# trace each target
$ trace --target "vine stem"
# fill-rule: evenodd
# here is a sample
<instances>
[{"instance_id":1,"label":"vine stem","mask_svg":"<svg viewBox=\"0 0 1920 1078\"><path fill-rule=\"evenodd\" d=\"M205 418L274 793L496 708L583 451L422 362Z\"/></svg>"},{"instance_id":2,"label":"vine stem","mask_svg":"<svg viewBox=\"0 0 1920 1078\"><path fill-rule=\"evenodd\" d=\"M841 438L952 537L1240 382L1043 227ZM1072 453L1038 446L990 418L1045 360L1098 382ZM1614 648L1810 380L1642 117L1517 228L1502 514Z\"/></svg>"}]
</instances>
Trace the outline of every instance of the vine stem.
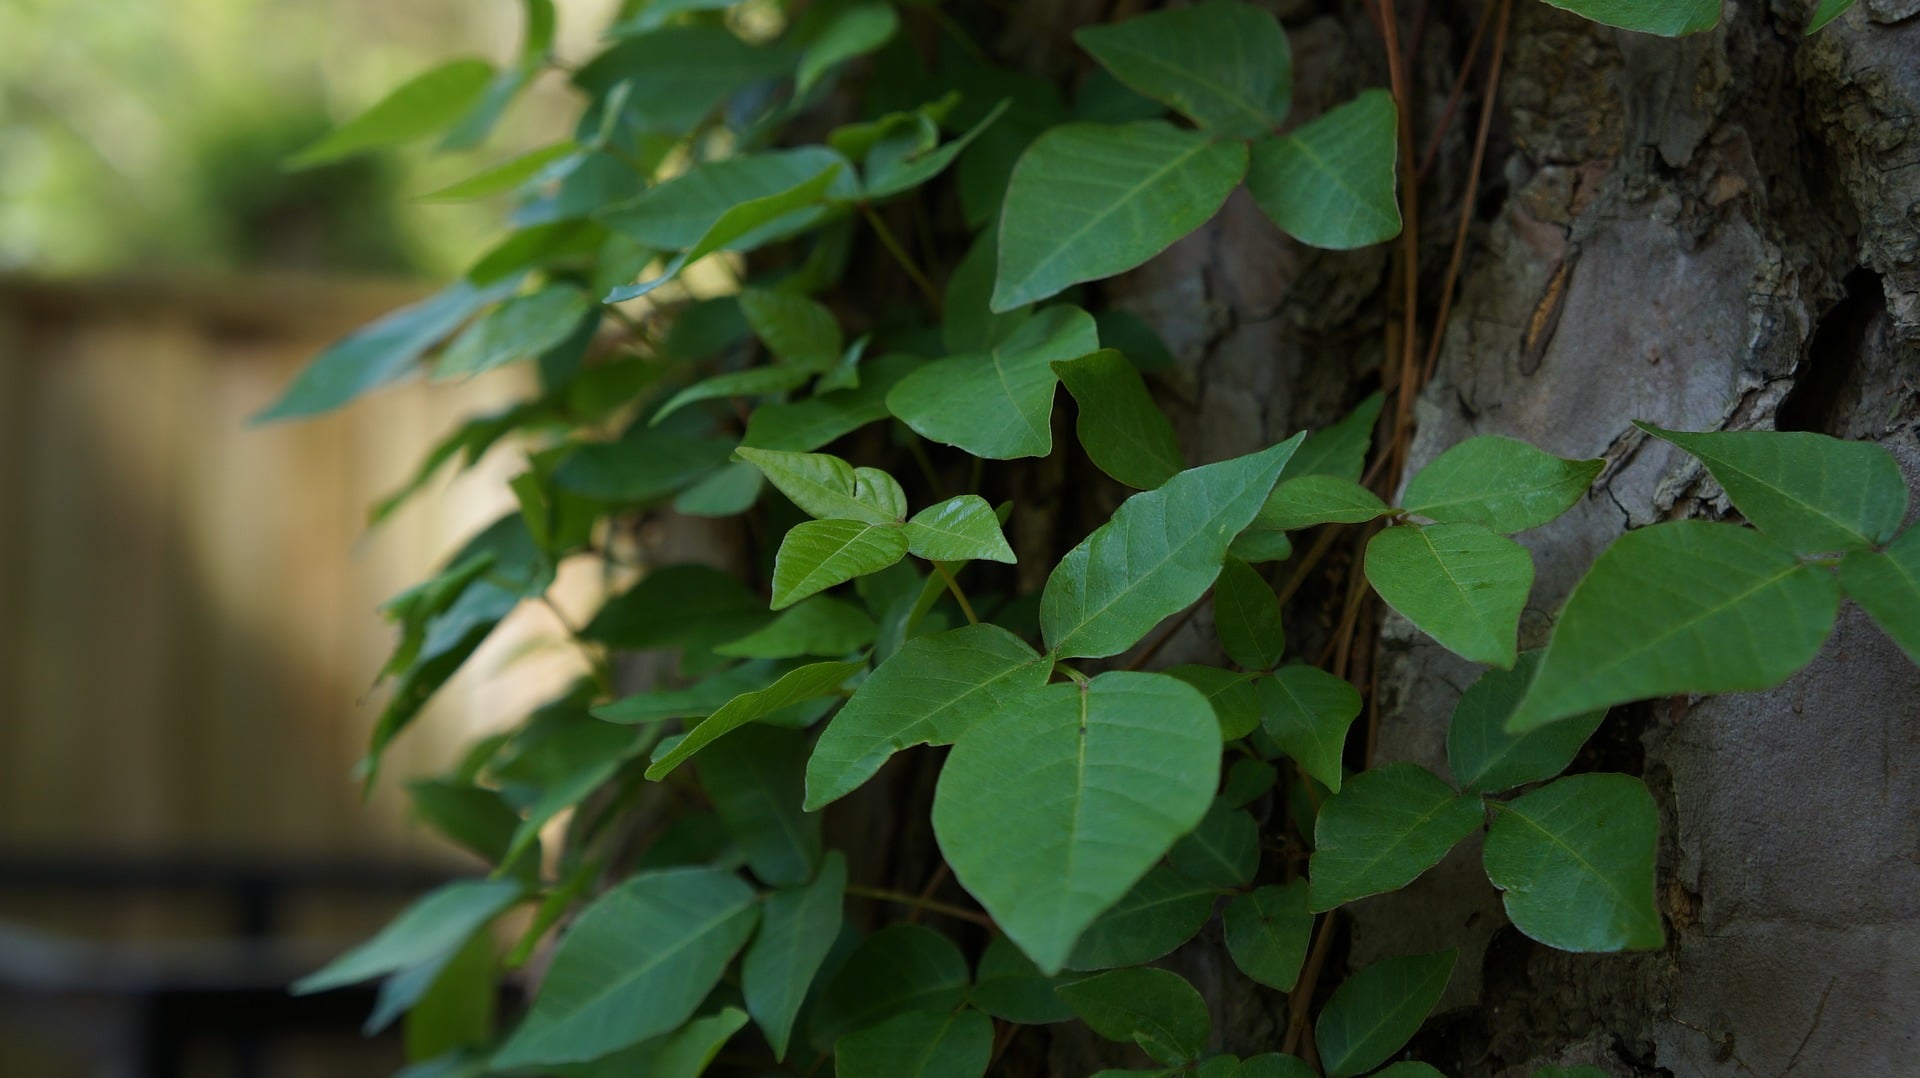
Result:
<instances>
[{"instance_id":1,"label":"vine stem","mask_svg":"<svg viewBox=\"0 0 1920 1078\"><path fill-rule=\"evenodd\" d=\"M942 313L942 299L927 275L900 243L890 228L872 206L863 204L862 211L866 219L882 243L918 288L937 318Z\"/></svg>"},{"instance_id":2,"label":"vine stem","mask_svg":"<svg viewBox=\"0 0 1920 1078\"><path fill-rule=\"evenodd\" d=\"M1330 950L1333 931L1338 915L1337 911L1329 911L1322 919L1309 957L1293 992L1289 994L1289 1023L1282 1049L1285 1054L1295 1054L1307 1026L1307 1017L1314 991Z\"/></svg>"},{"instance_id":3,"label":"vine stem","mask_svg":"<svg viewBox=\"0 0 1920 1078\"><path fill-rule=\"evenodd\" d=\"M961 608L970 625L978 624L979 620L967 597L950 570L940 561L930 561Z\"/></svg>"},{"instance_id":4,"label":"vine stem","mask_svg":"<svg viewBox=\"0 0 1920 1078\"><path fill-rule=\"evenodd\" d=\"M990 928L994 927L992 919L986 914L900 891L855 884L848 884L845 893L852 896L868 898L919 909L966 921Z\"/></svg>"},{"instance_id":5,"label":"vine stem","mask_svg":"<svg viewBox=\"0 0 1920 1078\"><path fill-rule=\"evenodd\" d=\"M1398 15L1394 0L1379 0L1380 25L1389 69L1391 90L1398 110L1399 157L1410 171L1400 185L1403 224L1401 236L1402 320L1398 344L1400 353L1394 427L1387 471L1389 479L1398 475L1410 439L1413 399L1417 395L1421 367L1418 345L1419 207L1418 176L1414 173L1413 110L1406 63L1400 49Z\"/></svg>"},{"instance_id":6,"label":"vine stem","mask_svg":"<svg viewBox=\"0 0 1920 1078\"><path fill-rule=\"evenodd\" d=\"M939 886L950 874L950 866L943 860L922 889L919 896L922 902L928 901ZM909 914L906 920L909 924L916 923L925 908L916 906Z\"/></svg>"},{"instance_id":7,"label":"vine stem","mask_svg":"<svg viewBox=\"0 0 1920 1078\"><path fill-rule=\"evenodd\" d=\"M1462 66L1451 87L1438 124L1430 137L1417 171L1418 177L1422 179L1429 175L1445 134L1454 116L1468 80L1474 70L1481 45L1495 10L1495 5L1489 2L1484 9L1468 46Z\"/></svg>"}]
</instances>

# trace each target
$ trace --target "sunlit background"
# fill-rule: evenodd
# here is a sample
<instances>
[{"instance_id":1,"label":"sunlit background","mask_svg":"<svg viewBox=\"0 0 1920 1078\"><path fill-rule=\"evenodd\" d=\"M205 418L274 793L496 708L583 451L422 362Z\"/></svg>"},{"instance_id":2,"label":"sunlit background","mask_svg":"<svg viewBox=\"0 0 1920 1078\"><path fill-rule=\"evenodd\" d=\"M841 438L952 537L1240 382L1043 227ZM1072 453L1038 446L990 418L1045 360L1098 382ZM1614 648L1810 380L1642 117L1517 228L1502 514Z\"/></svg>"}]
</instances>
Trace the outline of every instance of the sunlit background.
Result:
<instances>
[{"instance_id":1,"label":"sunlit background","mask_svg":"<svg viewBox=\"0 0 1920 1078\"><path fill-rule=\"evenodd\" d=\"M498 235L499 204L427 204L416 197L568 130L574 103L552 74L519 99L485 146L453 155L406 149L298 173L281 167L286 156L423 69L462 55L504 62L517 49L521 5L505 0L9 0L0 5L0 1072L12 1076L386 1074L400 1061L397 1044L356 1038L369 998L290 1000L283 985L378 925L431 878L478 870L411 822L396 777L363 802L351 774L383 692L373 679L393 639L376 606L429 571L460 540L506 508L510 453L429 486L426 496L377 528L366 527L367 506L400 485L426 450L463 415L501 405L524 388L511 369L462 384L404 385L313 423L250 429L247 423L323 345L458 272ZM401 777L442 767L463 740L517 716L578 668L533 610L491 640L391 758L386 774ZM562 3L559 57L584 53L611 0Z\"/></svg>"}]
</instances>

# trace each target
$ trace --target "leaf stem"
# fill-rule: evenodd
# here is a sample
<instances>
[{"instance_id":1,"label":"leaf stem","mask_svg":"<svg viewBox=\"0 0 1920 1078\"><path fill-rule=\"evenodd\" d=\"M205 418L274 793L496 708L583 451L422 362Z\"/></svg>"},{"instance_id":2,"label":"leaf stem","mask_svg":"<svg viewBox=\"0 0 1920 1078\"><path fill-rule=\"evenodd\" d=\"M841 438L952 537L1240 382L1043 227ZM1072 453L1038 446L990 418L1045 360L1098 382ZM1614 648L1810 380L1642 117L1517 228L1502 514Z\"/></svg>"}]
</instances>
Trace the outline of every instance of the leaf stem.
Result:
<instances>
[{"instance_id":1,"label":"leaf stem","mask_svg":"<svg viewBox=\"0 0 1920 1078\"><path fill-rule=\"evenodd\" d=\"M942 561L930 561L935 570L943 579L948 589L956 600L970 624L978 624L979 620L966 595L958 583L956 578Z\"/></svg>"},{"instance_id":2,"label":"leaf stem","mask_svg":"<svg viewBox=\"0 0 1920 1078\"><path fill-rule=\"evenodd\" d=\"M879 214L868 204L862 204L862 212L882 243L913 281L936 316L942 313L942 300L930 279L901 244Z\"/></svg>"},{"instance_id":3,"label":"leaf stem","mask_svg":"<svg viewBox=\"0 0 1920 1078\"><path fill-rule=\"evenodd\" d=\"M846 888L846 894L911 907L993 928L993 920L986 914L900 891L855 884L849 884Z\"/></svg>"}]
</instances>

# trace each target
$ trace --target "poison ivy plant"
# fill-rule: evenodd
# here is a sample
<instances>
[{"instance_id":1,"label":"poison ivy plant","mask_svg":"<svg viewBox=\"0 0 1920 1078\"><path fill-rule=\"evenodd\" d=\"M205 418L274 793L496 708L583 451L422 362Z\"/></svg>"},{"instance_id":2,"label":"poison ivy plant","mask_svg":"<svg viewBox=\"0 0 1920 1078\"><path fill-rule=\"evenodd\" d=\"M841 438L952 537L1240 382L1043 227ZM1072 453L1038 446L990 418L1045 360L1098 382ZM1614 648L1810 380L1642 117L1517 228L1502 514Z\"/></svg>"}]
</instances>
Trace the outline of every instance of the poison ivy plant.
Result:
<instances>
[{"instance_id":1,"label":"poison ivy plant","mask_svg":"<svg viewBox=\"0 0 1920 1078\"><path fill-rule=\"evenodd\" d=\"M510 510L385 609L400 631L363 776L513 612L589 566L618 588L569 638L589 673L442 773L407 786L419 819L494 865L492 876L443 886L296 989L380 981L371 1030L401 1019L420 1074L698 1074L723 1051L749 1071L972 1078L991 1072L1019 1026L1075 1021L1158 1062L1158 1074L1234 1078L1437 1074L1402 1054L1447 986L1453 953L1388 957L1339 980L1338 910L1407 885L1484 833L1480 862L1518 932L1564 951L1660 948L1658 807L1637 777L1593 772L1585 745L1615 704L1775 686L1813 658L1847 594L1920 661L1920 544L1899 470L1883 449L1804 433L1642 431L1697 459L1741 521L1664 521L1615 540L1557 611L1533 594L1533 555L1588 498L1605 465L1493 436L1469 438L1404 476L1407 403L1375 391L1330 426L1223 454L1207 418L1162 409L1192 386L1174 348L1101 285L1202 228L1238 187L1288 236L1325 249L1375 245L1402 228L1402 108L1379 87L1300 117L1287 30L1262 6L1217 0L1074 28L1019 24L1024 40L1072 42L1090 63L1070 87L1005 65L968 29L998 17L878 0L801 5L635 0L567 75L585 101L576 124L427 197L512 199L510 230L461 279L326 350L260 418L317 416L412 373L518 379L526 399L457 427L375 519L416 495L446 462L513 458ZM521 88L554 64L555 8L524 0L524 40L506 65L460 60L420 76L297 157L300 165L434 137L445 150L477 145ZM1368 675L1369 590L1439 648L1483 669L1458 702L1446 738L1446 773L1371 758L1393 698ZM1318 1052L1212 1056L1210 998L1158 961L1213 940L1261 991L1293 993L1290 1041ZM1718 0L1553 0L1626 30L1679 35L1714 26ZM528 1005L496 1016L497 982L541 954ZM882 864L895 848L939 855L916 880ZM698 545L651 542L683 517L701 518ZM631 653L658 677L635 685Z\"/></svg>"}]
</instances>

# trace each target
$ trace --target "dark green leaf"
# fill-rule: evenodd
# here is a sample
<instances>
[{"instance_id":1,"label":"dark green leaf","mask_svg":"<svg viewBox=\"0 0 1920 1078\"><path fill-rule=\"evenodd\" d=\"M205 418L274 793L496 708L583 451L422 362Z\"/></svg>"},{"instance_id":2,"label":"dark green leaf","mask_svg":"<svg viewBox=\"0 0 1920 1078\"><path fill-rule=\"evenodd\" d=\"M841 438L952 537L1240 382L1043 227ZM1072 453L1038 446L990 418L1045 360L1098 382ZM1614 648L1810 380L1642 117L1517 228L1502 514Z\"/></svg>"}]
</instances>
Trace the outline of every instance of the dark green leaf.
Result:
<instances>
[{"instance_id":1,"label":"dark green leaf","mask_svg":"<svg viewBox=\"0 0 1920 1078\"><path fill-rule=\"evenodd\" d=\"M609 601L582 630L583 638L624 651L678 646L693 651L710 649L763 627L772 619L762 602L734 577L705 565L685 564L654 568L628 591Z\"/></svg>"},{"instance_id":2,"label":"dark green leaf","mask_svg":"<svg viewBox=\"0 0 1920 1078\"><path fill-rule=\"evenodd\" d=\"M1489 879L1504 892L1504 905L1515 926L1531 938L1561 950L1589 952L1658 949L1665 941L1656 899L1654 874L1659 828L1657 807L1640 779L1621 774L1583 774L1559 779L1508 803L1494 805L1494 818L1483 853Z\"/></svg>"},{"instance_id":3,"label":"dark green leaf","mask_svg":"<svg viewBox=\"0 0 1920 1078\"><path fill-rule=\"evenodd\" d=\"M988 353L955 357L928 364L903 379L886 397L890 411L923 437L964 449L975 456L1004 459L1046 455L1052 448L1051 412L1057 378L1051 363L1084 355L1099 347L1094 319L1078 308L1062 305L1041 311Z\"/></svg>"},{"instance_id":4,"label":"dark green leaf","mask_svg":"<svg viewBox=\"0 0 1920 1078\"><path fill-rule=\"evenodd\" d=\"M562 141L514 157L457 182L416 197L417 202L454 202L476 200L510 192L535 179L569 167L579 153L578 147L570 141Z\"/></svg>"},{"instance_id":5,"label":"dark green leaf","mask_svg":"<svg viewBox=\"0 0 1920 1078\"><path fill-rule=\"evenodd\" d=\"M826 596L817 596L789 608L763 628L714 649L718 654L743 658L780 659L804 656L843 656L872 644L876 628L873 620L857 606Z\"/></svg>"},{"instance_id":6,"label":"dark green leaf","mask_svg":"<svg viewBox=\"0 0 1920 1078\"><path fill-rule=\"evenodd\" d=\"M1606 716L1603 709L1567 721L1556 722L1522 733L1508 733L1504 728L1538 669L1541 651L1523 652L1513 670L1489 669L1463 695L1453 714L1447 740L1449 766L1458 785L1465 789L1494 794L1531 782L1552 778L1566 768Z\"/></svg>"},{"instance_id":7,"label":"dark green leaf","mask_svg":"<svg viewBox=\"0 0 1920 1078\"><path fill-rule=\"evenodd\" d=\"M1820 4L1811 18L1805 33L1811 35L1817 32L1852 7L1856 0L1820 0Z\"/></svg>"},{"instance_id":8,"label":"dark green leaf","mask_svg":"<svg viewBox=\"0 0 1920 1078\"><path fill-rule=\"evenodd\" d=\"M772 450L812 451L860 427L889 416L885 398L895 384L920 365L920 361L906 355L883 356L863 366L860 386L836 392L823 392L805 400L759 407L751 416L742 443L747 446Z\"/></svg>"},{"instance_id":9,"label":"dark green leaf","mask_svg":"<svg viewBox=\"0 0 1920 1078\"><path fill-rule=\"evenodd\" d=\"M1220 889L1212 885L1196 882L1165 866L1155 866L1115 904L1099 915L1079 937L1065 966L1073 970L1093 970L1143 964L1164 956L1194 937L1211 915Z\"/></svg>"},{"instance_id":10,"label":"dark green leaf","mask_svg":"<svg viewBox=\"0 0 1920 1078\"><path fill-rule=\"evenodd\" d=\"M1445 989L1457 952L1449 951L1387 959L1360 971L1338 986L1315 1023L1316 1041L1328 1078L1352 1078L1382 1063L1412 1038Z\"/></svg>"},{"instance_id":11,"label":"dark green leaf","mask_svg":"<svg viewBox=\"0 0 1920 1078\"><path fill-rule=\"evenodd\" d=\"M434 370L435 378L471 376L513 361L533 357L565 341L591 306L589 298L575 286L554 284L530 294L509 299L472 324L444 350Z\"/></svg>"},{"instance_id":12,"label":"dark green leaf","mask_svg":"<svg viewBox=\"0 0 1920 1078\"><path fill-rule=\"evenodd\" d=\"M1205 665L1189 664L1168 669L1165 673L1186 682L1202 692L1207 698L1219 723L1222 741L1231 741L1245 736L1257 728L1260 722L1260 703L1254 683L1255 674L1235 672Z\"/></svg>"},{"instance_id":13,"label":"dark green leaf","mask_svg":"<svg viewBox=\"0 0 1920 1078\"><path fill-rule=\"evenodd\" d=\"M844 346L842 331L832 312L822 304L805 296L749 288L738 295L739 307L753 331L774 355L794 366L819 374L831 370L839 360Z\"/></svg>"},{"instance_id":14,"label":"dark green leaf","mask_svg":"<svg viewBox=\"0 0 1920 1078\"><path fill-rule=\"evenodd\" d=\"M1397 762L1361 772L1322 805L1315 824L1315 849L1310 859L1311 907L1318 913L1357 899L1404 887L1441 860L1464 837L1481 827L1483 812L1478 796L1457 794L1441 780L1417 765Z\"/></svg>"},{"instance_id":15,"label":"dark green leaf","mask_svg":"<svg viewBox=\"0 0 1920 1078\"><path fill-rule=\"evenodd\" d=\"M1168 852L1169 863L1182 874L1197 881L1227 888L1243 886L1251 881L1259 863L1259 828L1251 814L1216 799L1194 831L1179 840Z\"/></svg>"},{"instance_id":16,"label":"dark green leaf","mask_svg":"<svg viewBox=\"0 0 1920 1078\"><path fill-rule=\"evenodd\" d=\"M811 372L795 366L777 364L728 372L705 379L678 392L654 413L650 423L658 424L685 406L707 400L735 397L754 397L780 394L800 387L813 377Z\"/></svg>"},{"instance_id":17,"label":"dark green leaf","mask_svg":"<svg viewBox=\"0 0 1920 1078\"><path fill-rule=\"evenodd\" d=\"M734 446L723 438L693 436L678 426L651 427L638 422L616 442L589 443L578 448L553 472L552 483L561 489L592 498L615 502L638 503L654 501L680 491L725 464Z\"/></svg>"},{"instance_id":18,"label":"dark green leaf","mask_svg":"<svg viewBox=\"0 0 1920 1078\"><path fill-rule=\"evenodd\" d=\"M684 250L696 246L734 207L780 195L823 175L834 174L836 183L848 183L846 159L823 147L814 146L731 156L699 165L648 189L629 202L600 216L606 225L653 249ZM819 219L819 209L803 209L765 229L764 240L792 234Z\"/></svg>"},{"instance_id":19,"label":"dark green leaf","mask_svg":"<svg viewBox=\"0 0 1920 1078\"><path fill-rule=\"evenodd\" d=\"M1210 1032L1210 1019L1205 1001L1185 979L1169 971L1151 968L1131 968L1110 971L1058 987L1057 992L1097 1034L1112 1040L1137 1044L1158 1062L1179 1063L1196 1059L1205 1049Z\"/></svg>"},{"instance_id":20,"label":"dark green leaf","mask_svg":"<svg viewBox=\"0 0 1920 1078\"><path fill-rule=\"evenodd\" d=\"M922 147L907 139L898 137L883 138L873 147L866 160L866 196L869 201L877 201L924 184L942 173L966 148L974 143L1006 110L1008 103L1002 102L957 138L936 147Z\"/></svg>"},{"instance_id":21,"label":"dark green leaf","mask_svg":"<svg viewBox=\"0 0 1920 1078\"><path fill-rule=\"evenodd\" d=\"M1511 669L1517 658L1518 621L1534 580L1532 557L1524 547L1476 524L1439 524L1386 528L1368 543L1364 566L1367 579L1382 599L1442 646L1471 661Z\"/></svg>"},{"instance_id":22,"label":"dark green leaf","mask_svg":"<svg viewBox=\"0 0 1920 1078\"><path fill-rule=\"evenodd\" d=\"M1442 522L1477 524L1502 534L1527 530L1553 520L1578 502L1606 463L1601 459L1569 460L1548 454L1522 442L1494 435L1471 438L1445 451L1410 480L1401 502L1409 513Z\"/></svg>"},{"instance_id":23,"label":"dark green leaf","mask_svg":"<svg viewBox=\"0 0 1920 1078\"><path fill-rule=\"evenodd\" d=\"M621 123L644 133L684 134L712 113L727 96L754 83L788 72L794 59L781 49L750 46L719 25L672 26L616 43L574 74L573 83L606 106L617 108ZM623 86L621 101L612 106L604 104L617 86Z\"/></svg>"},{"instance_id":24,"label":"dark green leaf","mask_svg":"<svg viewBox=\"0 0 1920 1078\"><path fill-rule=\"evenodd\" d=\"M968 971L965 959L951 939L931 929L913 924L894 924L865 938L830 979L812 1012L810 1033L812 1042L823 1050L831 1048L843 1034L873 1027L897 1015L922 1010L937 1010L957 1007L967 992Z\"/></svg>"},{"instance_id":25,"label":"dark green leaf","mask_svg":"<svg viewBox=\"0 0 1920 1078\"><path fill-rule=\"evenodd\" d=\"M1075 33L1075 40L1118 79L1141 94L1167 104L1200 125L1228 135L1255 137L1269 133L1285 118L1291 103L1291 54L1285 34L1274 16L1252 5L1231 0L1213 0L1195 6L1151 13L1114 24L1085 28Z\"/></svg>"},{"instance_id":26,"label":"dark green leaf","mask_svg":"<svg viewBox=\"0 0 1920 1078\"><path fill-rule=\"evenodd\" d=\"M744 512L758 500L764 485L760 471L743 463L731 461L686 487L675 497L672 504L675 511L690 516L713 517L728 517Z\"/></svg>"},{"instance_id":27,"label":"dark green leaf","mask_svg":"<svg viewBox=\"0 0 1920 1078\"><path fill-rule=\"evenodd\" d=\"M986 1074L993 1048L994 1030L992 1019L978 1010L965 1009L955 1012L943 1009L912 1011L839 1038L834 1049L836 1078L981 1078Z\"/></svg>"},{"instance_id":28,"label":"dark green leaf","mask_svg":"<svg viewBox=\"0 0 1920 1078\"><path fill-rule=\"evenodd\" d=\"M1308 908L1308 884L1298 880L1284 887L1268 886L1234 897L1224 915L1224 940L1234 963L1248 978L1285 993L1293 990L1309 946L1314 919Z\"/></svg>"},{"instance_id":29,"label":"dark green leaf","mask_svg":"<svg viewBox=\"0 0 1920 1078\"><path fill-rule=\"evenodd\" d=\"M1316 1078L1316 1072L1302 1060L1293 1056L1276 1053L1267 1053L1244 1060L1230 1078Z\"/></svg>"},{"instance_id":30,"label":"dark green leaf","mask_svg":"<svg viewBox=\"0 0 1920 1078\"><path fill-rule=\"evenodd\" d=\"M796 93L804 95L834 66L877 50L893 37L899 26L899 16L891 4L882 2L858 3L841 9L801 54L796 79Z\"/></svg>"},{"instance_id":31,"label":"dark green leaf","mask_svg":"<svg viewBox=\"0 0 1920 1078\"><path fill-rule=\"evenodd\" d=\"M669 263L657 278L613 289L603 300L609 303L624 302L645 295L677 276L685 266L719 250L750 248L814 222L836 181L845 174L845 162L834 162L813 176L775 193L735 203L711 222L696 242Z\"/></svg>"},{"instance_id":32,"label":"dark green leaf","mask_svg":"<svg viewBox=\"0 0 1920 1078\"><path fill-rule=\"evenodd\" d=\"M741 726L764 718L793 705L829 694L843 682L864 667L864 663L846 662L820 662L801 667L785 675L768 688L741 694L710 715L669 750L657 756L646 772L646 778L657 781L707 745Z\"/></svg>"},{"instance_id":33,"label":"dark green leaf","mask_svg":"<svg viewBox=\"0 0 1920 1078\"><path fill-rule=\"evenodd\" d=\"M774 892L766 898L762 927L743 958L741 980L746 1006L765 1035L777 1059L784 1060L791 1030L796 1016L840 928L846 877L845 857L835 849L826 853L817 878L809 884Z\"/></svg>"},{"instance_id":34,"label":"dark green leaf","mask_svg":"<svg viewBox=\"0 0 1920 1078\"><path fill-rule=\"evenodd\" d=\"M904 527L897 523L878 524L849 520L817 520L797 525L787 533L777 553L773 578L773 609L780 609L833 586L888 567L906 555L907 541Z\"/></svg>"},{"instance_id":35,"label":"dark green leaf","mask_svg":"<svg viewBox=\"0 0 1920 1078\"><path fill-rule=\"evenodd\" d=\"M512 880L459 880L444 885L411 905L376 935L292 986L295 995L324 991L397 972L435 960L460 947L472 934L522 898L524 885Z\"/></svg>"},{"instance_id":36,"label":"dark green leaf","mask_svg":"<svg viewBox=\"0 0 1920 1078\"><path fill-rule=\"evenodd\" d=\"M1251 758L1240 758L1231 765L1220 798L1235 807L1243 807L1264 795L1275 786L1278 776L1277 769L1264 761Z\"/></svg>"},{"instance_id":37,"label":"dark green leaf","mask_svg":"<svg viewBox=\"0 0 1920 1078\"><path fill-rule=\"evenodd\" d=\"M1840 579L1846 591L1882 628L1914 663L1920 664L1920 528L1911 528L1891 543L1883 553L1859 551L1848 554L1841 565Z\"/></svg>"},{"instance_id":38,"label":"dark green leaf","mask_svg":"<svg viewBox=\"0 0 1920 1078\"><path fill-rule=\"evenodd\" d=\"M409 1059L429 1059L464 1048L482 1048L492 1039L497 995L495 980L497 970L493 942L485 932L477 932L441 962L393 976L383 983L375 1012L362 1031L370 1036L382 1030L402 1010L406 1011L405 1040ZM417 996L408 990L390 995L389 990L413 979L414 974L430 972L434 975L425 979Z\"/></svg>"},{"instance_id":39,"label":"dark green leaf","mask_svg":"<svg viewBox=\"0 0 1920 1078\"><path fill-rule=\"evenodd\" d=\"M1550 4L1607 25L1664 36L1679 36L1710 29L1719 23L1721 0L1545 0Z\"/></svg>"},{"instance_id":40,"label":"dark green leaf","mask_svg":"<svg viewBox=\"0 0 1920 1078\"><path fill-rule=\"evenodd\" d=\"M991 505L977 495L962 495L926 508L907 521L906 534L909 552L923 559L950 562L972 560L984 560L1014 564L1016 559L1002 532L999 521Z\"/></svg>"},{"instance_id":41,"label":"dark green leaf","mask_svg":"<svg viewBox=\"0 0 1920 1078\"><path fill-rule=\"evenodd\" d=\"M1136 367L1121 352L1108 348L1068 361L1054 361L1052 368L1074 397L1079 410L1075 431L1091 462L1117 481L1141 490L1155 489L1187 466L1170 421L1154 402Z\"/></svg>"},{"instance_id":42,"label":"dark green leaf","mask_svg":"<svg viewBox=\"0 0 1920 1078\"><path fill-rule=\"evenodd\" d=\"M700 760L701 784L744 855L753 874L770 887L798 887L812 878L822 850L819 817L802 813L801 803L807 736L805 732L751 724L707 748Z\"/></svg>"},{"instance_id":43,"label":"dark green leaf","mask_svg":"<svg viewBox=\"0 0 1920 1078\"><path fill-rule=\"evenodd\" d=\"M1240 559L1228 556L1214 587L1215 628L1223 648L1233 661L1248 669L1263 670L1276 666L1284 655L1285 635L1276 594L1261 575Z\"/></svg>"},{"instance_id":44,"label":"dark green leaf","mask_svg":"<svg viewBox=\"0 0 1920 1078\"><path fill-rule=\"evenodd\" d=\"M1047 1024L1072 1019L1074 1013L1056 994L1054 989L1066 979L1045 977L1013 943L1003 936L996 936L987 945L980 959L970 1003L993 1016L1021 1024Z\"/></svg>"},{"instance_id":45,"label":"dark green leaf","mask_svg":"<svg viewBox=\"0 0 1920 1078\"><path fill-rule=\"evenodd\" d=\"M740 0L644 0L639 5L628 5L629 9L637 8L629 17L611 27L606 34L611 38L638 37L667 26L680 16L693 12L721 10L732 6Z\"/></svg>"},{"instance_id":46,"label":"dark green leaf","mask_svg":"<svg viewBox=\"0 0 1920 1078\"><path fill-rule=\"evenodd\" d=\"M1401 231L1401 217L1395 193L1395 167L1398 148L1397 113L1391 94L1375 88L1286 134L1254 142L1247 186L1259 206L1276 225L1305 244L1330 249L1359 248L1390 239Z\"/></svg>"},{"instance_id":47,"label":"dark green leaf","mask_svg":"<svg viewBox=\"0 0 1920 1078\"><path fill-rule=\"evenodd\" d=\"M1296 664L1278 670L1273 678L1258 682L1263 729L1308 774L1336 793L1341 789L1344 748L1349 728L1363 706L1358 690L1345 680L1314 667Z\"/></svg>"},{"instance_id":48,"label":"dark green leaf","mask_svg":"<svg viewBox=\"0 0 1920 1078\"><path fill-rule=\"evenodd\" d=\"M286 161L289 168L308 168L375 149L420 139L452 124L478 100L495 73L491 65L478 59L456 60L422 74L399 87L362 114L336 128Z\"/></svg>"}]
</instances>

